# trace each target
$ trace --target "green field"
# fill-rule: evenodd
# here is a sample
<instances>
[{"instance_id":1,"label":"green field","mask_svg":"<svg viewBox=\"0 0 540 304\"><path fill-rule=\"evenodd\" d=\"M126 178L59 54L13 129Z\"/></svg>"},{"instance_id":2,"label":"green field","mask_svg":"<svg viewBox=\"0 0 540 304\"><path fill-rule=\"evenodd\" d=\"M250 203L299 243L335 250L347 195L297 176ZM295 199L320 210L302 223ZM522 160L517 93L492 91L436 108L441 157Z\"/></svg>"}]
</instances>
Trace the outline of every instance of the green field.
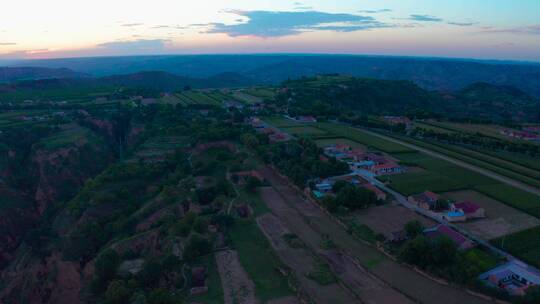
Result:
<instances>
[{"instance_id":1,"label":"green field","mask_svg":"<svg viewBox=\"0 0 540 304\"><path fill-rule=\"evenodd\" d=\"M221 105L221 102L209 96L205 93L201 91L186 91L181 94L186 98L186 100L191 102L192 104L211 105Z\"/></svg>"},{"instance_id":2,"label":"green field","mask_svg":"<svg viewBox=\"0 0 540 304\"><path fill-rule=\"evenodd\" d=\"M262 98L246 93L248 92L239 91L235 91L233 95L235 99L250 104L260 103L264 100Z\"/></svg>"},{"instance_id":3,"label":"green field","mask_svg":"<svg viewBox=\"0 0 540 304\"><path fill-rule=\"evenodd\" d=\"M276 92L273 90L269 88L251 88L247 90L247 93L253 96L261 98L267 98L271 99L275 97L276 96Z\"/></svg>"},{"instance_id":4,"label":"green field","mask_svg":"<svg viewBox=\"0 0 540 304\"><path fill-rule=\"evenodd\" d=\"M255 292L258 299L264 302L293 294L289 287L287 279L280 274L276 269L283 266L283 265L275 255L267 240L253 220L237 220L233 227L229 230L229 237L234 247L238 252L240 261L243 266L255 285Z\"/></svg>"},{"instance_id":5,"label":"green field","mask_svg":"<svg viewBox=\"0 0 540 304\"><path fill-rule=\"evenodd\" d=\"M439 127L435 125L429 123L415 122L414 121L414 126L420 128L435 132L442 133L450 134L452 133L456 133L456 131L451 130L451 129Z\"/></svg>"},{"instance_id":6,"label":"green field","mask_svg":"<svg viewBox=\"0 0 540 304\"><path fill-rule=\"evenodd\" d=\"M75 127L64 131L60 132L51 136L44 138L38 143L39 147L43 148L47 150L51 150L60 148L92 140L95 141L102 141L102 139L98 137L91 131L83 127Z\"/></svg>"},{"instance_id":7,"label":"green field","mask_svg":"<svg viewBox=\"0 0 540 304\"><path fill-rule=\"evenodd\" d=\"M296 127L283 127L282 130L290 134L296 135L315 136L320 135L324 135L327 133L326 132L315 127L309 126L300 126Z\"/></svg>"},{"instance_id":8,"label":"green field","mask_svg":"<svg viewBox=\"0 0 540 304\"><path fill-rule=\"evenodd\" d=\"M440 174L431 172L422 172L420 173L409 173L379 177L380 180L385 181L390 181L390 187L406 196L419 193L426 191L441 192L459 190L467 188L464 184L456 180Z\"/></svg>"},{"instance_id":9,"label":"green field","mask_svg":"<svg viewBox=\"0 0 540 304\"><path fill-rule=\"evenodd\" d=\"M493 240L491 243L505 250L528 263L540 268L540 226L537 227L519 232L514 234L508 235L498 239Z\"/></svg>"},{"instance_id":10,"label":"green field","mask_svg":"<svg viewBox=\"0 0 540 304\"><path fill-rule=\"evenodd\" d=\"M281 128L290 127L297 127L302 125L302 124L295 121L294 120L278 116L273 116L271 117L264 117L263 120L267 123L275 127Z\"/></svg>"},{"instance_id":11,"label":"green field","mask_svg":"<svg viewBox=\"0 0 540 304\"><path fill-rule=\"evenodd\" d=\"M356 141L367 146L384 152L391 153L400 153L411 152L415 150L413 150L398 144L393 143L380 138L369 134L362 131L361 130L344 125L341 125L329 123L317 123L315 124L318 128L338 137L342 137L347 138L351 140Z\"/></svg>"},{"instance_id":12,"label":"green field","mask_svg":"<svg viewBox=\"0 0 540 304\"><path fill-rule=\"evenodd\" d=\"M530 193L510 186L505 184L499 184L487 185L479 185L474 188L484 194L515 208L523 211L540 219L540 197Z\"/></svg>"},{"instance_id":13,"label":"green field","mask_svg":"<svg viewBox=\"0 0 540 304\"><path fill-rule=\"evenodd\" d=\"M479 174L421 153L404 153L395 155L399 160L410 165L417 165L426 171L416 172L380 177L378 178L384 181L390 181L390 187L405 195L409 195L429 190L436 192L443 192L467 189L476 190L490 197L536 217L540 218L540 197L522 190L515 188Z\"/></svg>"},{"instance_id":14,"label":"green field","mask_svg":"<svg viewBox=\"0 0 540 304\"><path fill-rule=\"evenodd\" d=\"M528 184L536 187L540 187L540 171L534 170L512 162L496 157L491 156L484 153L478 152L453 145L418 140L403 136L394 136L399 139L439 153L447 155L451 157L477 166Z\"/></svg>"}]
</instances>

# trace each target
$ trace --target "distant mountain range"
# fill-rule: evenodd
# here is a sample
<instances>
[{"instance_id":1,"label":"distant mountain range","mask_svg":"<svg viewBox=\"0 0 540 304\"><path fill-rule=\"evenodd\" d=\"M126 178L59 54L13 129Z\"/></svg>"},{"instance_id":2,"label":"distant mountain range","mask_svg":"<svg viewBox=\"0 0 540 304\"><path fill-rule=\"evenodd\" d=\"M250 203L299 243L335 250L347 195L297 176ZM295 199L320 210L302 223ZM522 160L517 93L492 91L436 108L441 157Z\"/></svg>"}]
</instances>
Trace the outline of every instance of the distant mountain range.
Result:
<instances>
[{"instance_id":1,"label":"distant mountain range","mask_svg":"<svg viewBox=\"0 0 540 304\"><path fill-rule=\"evenodd\" d=\"M229 85L236 86L259 84L275 84L287 79L320 74L339 73L353 76L395 80L396 79L411 80L425 89L443 91L455 91L477 82L516 87L533 96L540 97L540 64L528 63L421 58L368 56L320 55L187 55L185 56L146 56L58 59L24 61L13 63L11 67L33 66L36 70L32 74L32 68L1 69L0 81L10 81L24 79L63 78L93 76L120 82L131 81L158 88L162 85L166 88L176 87L175 82L195 83L194 87L216 87ZM159 80L149 80L150 75L157 76ZM24 69L26 73L17 72L17 69ZM47 78L47 70L42 68L51 68ZM163 71L169 74L158 74ZM115 75L135 74L126 76ZM141 73L145 71L157 71Z\"/></svg>"},{"instance_id":2,"label":"distant mountain range","mask_svg":"<svg viewBox=\"0 0 540 304\"><path fill-rule=\"evenodd\" d=\"M8 82L24 80L32 80L45 79L56 78L60 79L71 78L78 78L89 77L90 75L74 71L70 69L66 68L56 68L34 67L0 67L0 82Z\"/></svg>"}]
</instances>

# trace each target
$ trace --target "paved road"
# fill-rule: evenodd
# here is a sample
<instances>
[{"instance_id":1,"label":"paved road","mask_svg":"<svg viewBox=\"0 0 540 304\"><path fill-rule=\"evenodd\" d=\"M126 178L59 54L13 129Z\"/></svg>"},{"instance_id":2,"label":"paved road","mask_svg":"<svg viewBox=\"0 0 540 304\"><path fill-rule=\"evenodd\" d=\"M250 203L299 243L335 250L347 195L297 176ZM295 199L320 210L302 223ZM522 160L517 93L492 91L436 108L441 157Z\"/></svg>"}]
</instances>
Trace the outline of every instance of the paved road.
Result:
<instances>
[{"instance_id":1,"label":"paved road","mask_svg":"<svg viewBox=\"0 0 540 304\"><path fill-rule=\"evenodd\" d=\"M540 196L540 189L523 183L510 178L468 163L460 160L458 160L440 153L432 151L428 149L420 147L416 145L412 144L387 136L374 132L359 128L355 128L361 131L369 134L383 139L412 149L417 150L430 156L444 160L459 166L481 174L496 180L514 187L536 195Z\"/></svg>"},{"instance_id":2,"label":"paved road","mask_svg":"<svg viewBox=\"0 0 540 304\"><path fill-rule=\"evenodd\" d=\"M261 171L264 177L301 216L296 219L297 223L308 222L311 228L321 234L329 236L339 248L343 250L353 257L365 268L382 281L421 303L455 304L468 303L490 303L492 302L471 295L460 288L437 283L423 276L409 268L390 259L372 246L362 243L346 232L344 228L339 225L315 205L303 199L299 193L289 185L287 181L276 174L268 167Z\"/></svg>"}]
</instances>

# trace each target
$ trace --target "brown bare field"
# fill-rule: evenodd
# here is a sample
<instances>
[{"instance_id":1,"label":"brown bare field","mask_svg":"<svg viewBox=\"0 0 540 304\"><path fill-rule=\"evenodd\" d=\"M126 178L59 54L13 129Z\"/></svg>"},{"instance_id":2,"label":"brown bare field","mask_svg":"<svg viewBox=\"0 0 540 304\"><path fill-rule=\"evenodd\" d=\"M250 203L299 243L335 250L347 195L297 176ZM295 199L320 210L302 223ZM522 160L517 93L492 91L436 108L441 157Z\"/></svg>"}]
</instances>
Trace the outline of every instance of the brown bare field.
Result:
<instances>
[{"instance_id":1,"label":"brown bare field","mask_svg":"<svg viewBox=\"0 0 540 304\"><path fill-rule=\"evenodd\" d=\"M255 286L240 263L237 252L233 250L226 250L215 253L216 262L221 279L224 295L224 304L231 304L236 303L241 304L254 304L259 303L255 296Z\"/></svg>"},{"instance_id":2,"label":"brown bare field","mask_svg":"<svg viewBox=\"0 0 540 304\"><path fill-rule=\"evenodd\" d=\"M285 227L285 224L272 214L266 214L257 218L256 220L262 232L269 240L271 245L283 262L292 269L303 291L308 294L315 303L358 303L353 297L336 283L323 286L320 285L305 276L316 262L315 257L305 249L295 249L288 246L283 237L284 234L289 233L289 229ZM264 189L260 192L265 192Z\"/></svg>"},{"instance_id":3,"label":"brown bare field","mask_svg":"<svg viewBox=\"0 0 540 304\"><path fill-rule=\"evenodd\" d=\"M392 232L403 229L406 224L411 221L416 220L423 224L426 228L434 225L436 222L399 205L383 205L369 208L365 210L362 210L354 214L354 218L361 224L364 224L371 228L376 233L380 233L387 236Z\"/></svg>"},{"instance_id":4,"label":"brown bare field","mask_svg":"<svg viewBox=\"0 0 540 304\"><path fill-rule=\"evenodd\" d=\"M297 298L290 296L292 297L288 297L272 300L268 301L267 304L300 304L299 300Z\"/></svg>"},{"instance_id":5,"label":"brown bare field","mask_svg":"<svg viewBox=\"0 0 540 304\"><path fill-rule=\"evenodd\" d=\"M305 200L286 180L282 178L269 168L265 168L260 171L267 181L271 184L281 197L263 195L263 199L268 203L271 210L287 223L289 228L305 242L315 248L318 243L307 242L309 238L304 235L303 226L309 223L309 229L323 235L328 235L340 249L345 251L351 257L371 273L390 286L418 302L425 303L452 304L471 303L490 303L490 301L472 295L457 287L444 285L427 278L411 269L388 258L374 247L358 241L344 230L345 229L332 220L317 207ZM388 303L410 302L408 298L387 287L401 298ZM274 199L281 200L285 199L287 203L278 203L277 209L270 207ZM277 214L288 205L296 211L296 213L289 210L283 215ZM370 303L369 299L361 298L366 302Z\"/></svg>"},{"instance_id":6,"label":"brown bare field","mask_svg":"<svg viewBox=\"0 0 540 304\"><path fill-rule=\"evenodd\" d=\"M486 219L479 219L457 224L466 229L472 234L485 239L492 239L540 225L540 220L521 211L513 208L498 201L473 190L463 190L444 193L443 196L456 201L462 201L467 200L475 202L486 210Z\"/></svg>"},{"instance_id":7,"label":"brown bare field","mask_svg":"<svg viewBox=\"0 0 540 304\"><path fill-rule=\"evenodd\" d=\"M303 200L297 201L302 204L303 215L310 216L309 224L298 211L287 204L283 197L296 198L297 194L293 189L287 186L278 186L280 193L273 188L267 187L261 189L261 195L268 206L285 225L303 241L310 247L314 249L330 266L332 271L347 288L364 302L371 303L411 303L409 299L393 289L361 267L357 266L354 262L353 258L340 252L339 249L323 250L319 248L323 240L323 233L313 228L310 223L315 221L324 220L325 216L317 207L310 203Z\"/></svg>"}]
</instances>

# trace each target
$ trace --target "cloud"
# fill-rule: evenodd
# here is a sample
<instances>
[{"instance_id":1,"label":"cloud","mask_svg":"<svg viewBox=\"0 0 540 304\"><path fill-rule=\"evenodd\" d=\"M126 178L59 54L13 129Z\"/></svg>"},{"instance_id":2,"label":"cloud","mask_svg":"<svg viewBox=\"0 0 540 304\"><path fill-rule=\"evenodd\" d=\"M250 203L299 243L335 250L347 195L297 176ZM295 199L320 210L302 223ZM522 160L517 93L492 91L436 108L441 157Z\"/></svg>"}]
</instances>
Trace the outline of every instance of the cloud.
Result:
<instances>
[{"instance_id":1,"label":"cloud","mask_svg":"<svg viewBox=\"0 0 540 304\"><path fill-rule=\"evenodd\" d=\"M204 25L207 27L206 33L223 33L232 37L245 36L270 37L279 37L299 34L307 31L326 30L344 32L390 27L386 24L378 21L372 17L349 14L330 13L314 11L294 11L296 12L282 11L278 12L272 11L230 11L230 12L248 19L244 22L235 24L213 23Z\"/></svg>"},{"instance_id":2,"label":"cloud","mask_svg":"<svg viewBox=\"0 0 540 304\"><path fill-rule=\"evenodd\" d=\"M127 27L135 27L145 25L142 23L125 23L120 26Z\"/></svg>"},{"instance_id":3,"label":"cloud","mask_svg":"<svg viewBox=\"0 0 540 304\"><path fill-rule=\"evenodd\" d=\"M17 43L11 42L0 42L0 46L12 46L17 45Z\"/></svg>"},{"instance_id":4,"label":"cloud","mask_svg":"<svg viewBox=\"0 0 540 304\"><path fill-rule=\"evenodd\" d=\"M363 10L357 11L361 13L374 14L381 13L392 12L392 9L378 9L376 10Z\"/></svg>"},{"instance_id":5,"label":"cloud","mask_svg":"<svg viewBox=\"0 0 540 304\"><path fill-rule=\"evenodd\" d=\"M409 20L421 22L440 22L444 20L442 19L434 16L426 15L422 15L414 14L407 18Z\"/></svg>"},{"instance_id":6,"label":"cloud","mask_svg":"<svg viewBox=\"0 0 540 304\"><path fill-rule=\"evenodd\" d=\"M130 53L137 52L155 52L162 51L170 40L166 39L139 39L135 40L122 40L103 43L97 45L98 48L103 50L118 51L125 51Z\"/></svg>"},{"instance_id":7,"label":"cloud","mask_svg":"<svg viewBox=\"0 0 540 304\"><path fill-rule=\"evenodd\" d=\"M540 35L540 24L535 25L525 26L520 27L506 28L499 29L495 28L487 28L481 33L504 33L519 34L536 35Z\"/></svg>"},{"instance_id":8,"label":"cloud","mask_svg":"<svg viewBox=\"0 0 540 304\"><path fill-rule=\"evenodd\" d=\"M150 27L150 29L189 29L189 27L188 26L172 25L158 25Z\"/></svg>"},{"instance_id":9,"label":"cloud","mask_svg":"<svg viewBox=\"0 0 540 304\"><path fill-rule=\"evenodd\" d=\"M296 9L294 10L313 10L313 7L311 6L299 6L294 8Z\"/></svg>"},{"instance_id":10,"label":"cloud","mask_svg":"<svg viewBox=\"0 0 540 304\"><path fill-rule=\"evenodd\" d=\"M461 26L464 27L471 26L476 24L478 23L470 22L448 22L449 25Z\"/></svg>"}]
</instances>

